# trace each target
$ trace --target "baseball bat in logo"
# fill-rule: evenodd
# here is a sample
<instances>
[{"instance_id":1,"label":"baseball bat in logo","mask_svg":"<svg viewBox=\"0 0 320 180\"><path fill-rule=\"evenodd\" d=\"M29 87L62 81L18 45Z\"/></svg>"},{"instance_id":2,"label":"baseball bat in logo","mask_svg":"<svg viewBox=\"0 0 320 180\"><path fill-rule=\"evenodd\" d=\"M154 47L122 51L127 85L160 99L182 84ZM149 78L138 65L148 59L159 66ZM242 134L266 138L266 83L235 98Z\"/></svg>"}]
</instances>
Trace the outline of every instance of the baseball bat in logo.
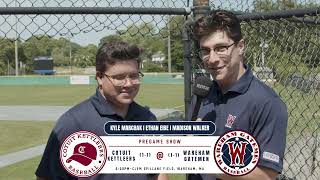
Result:
<instances>
[{"instance_id":1,"label":"baseball bat in logo","mask_svg":"<svg viewBox=\"0 0 320 180\"><path fill-rule=\"evenodd\" d=\"M256 166L259 160L259 155L260 151L259 146L257 142L254 137L252 137L248 132L237 130L239 131L229 131L219 138L215 145L214 151L214 155L215 161L219 168L225 173L232 176L240 176L245 175L251 172Z\"/></svg>"},{"instance_id":2,"label":"baseball bat in logo","mask_svg":"<svg viewBox=\"0 0 320 180\"><path fill-rule=\"evenodd\" d=\"M70 174L76 177L89 177L94 175L98 173L102 169L105 164L107 151L106 147L102 139L94 133L86 131L78 131L68 136L64 141L60 149L60 161L65 170Z\"/></svg>"}]
</instances>

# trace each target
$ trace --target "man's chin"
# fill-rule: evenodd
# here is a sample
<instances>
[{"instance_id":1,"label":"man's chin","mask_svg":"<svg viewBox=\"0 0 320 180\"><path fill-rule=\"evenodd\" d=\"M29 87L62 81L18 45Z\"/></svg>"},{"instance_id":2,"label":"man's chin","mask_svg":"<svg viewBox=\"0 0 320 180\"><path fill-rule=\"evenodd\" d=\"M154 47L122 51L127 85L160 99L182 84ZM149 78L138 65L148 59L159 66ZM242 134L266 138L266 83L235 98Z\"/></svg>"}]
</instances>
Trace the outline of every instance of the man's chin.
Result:
<instances>
[{"instance_id":1,"label":"man's chin","mask_svg":"<svg viewBox=\"0 0 320 180\"><path fill-rule=\"evenodd\" d=\"M133 101L133 99L131 98L121 98L119 101L121 104L128 105L132 103Z\"/></svg>"}]
</instances>

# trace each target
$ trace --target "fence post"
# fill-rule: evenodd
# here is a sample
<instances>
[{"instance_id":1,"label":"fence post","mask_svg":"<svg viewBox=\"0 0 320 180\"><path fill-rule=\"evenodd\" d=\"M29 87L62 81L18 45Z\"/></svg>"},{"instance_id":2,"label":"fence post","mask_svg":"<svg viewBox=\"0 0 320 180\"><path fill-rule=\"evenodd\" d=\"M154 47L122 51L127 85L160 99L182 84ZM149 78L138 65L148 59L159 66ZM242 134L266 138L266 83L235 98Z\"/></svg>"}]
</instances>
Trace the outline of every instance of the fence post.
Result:
<instances>
[{"instance_id":1,"label":"fence post","mask_svg":"<svg viewBox=\"0 0 320 180\"><path fill-rule=\"evenodd\" d=\"M191 46L191 42L190 31L189 31L191 24L187 22L186 22L183 28L182 33L183 42L184 54L184 94L185 100L184 98L185 104L185 120L187 118L189 107L189 105L191 101L191 89L192 73ZM209 4L209 0L193 0L193 5L192 9L194 17L194 19L197 19L202 16L210 10Z\"/></svg>"},{"instance_id":2,"label":"fence post","mask_svg":"<svg viewBox=\"0 0 320 180\"><path fill-rule=\"evenodd\" d=\"M182 32L183 50L184 69L184 92L185 110L185 119L187 120L188 111L189 109L189 105L191 101L191 73L192 75L191 69L192 65L191 56L191 43L189 29L190 23L189 25L188 20L184 25Z\"/></svg>"}]
</instances>

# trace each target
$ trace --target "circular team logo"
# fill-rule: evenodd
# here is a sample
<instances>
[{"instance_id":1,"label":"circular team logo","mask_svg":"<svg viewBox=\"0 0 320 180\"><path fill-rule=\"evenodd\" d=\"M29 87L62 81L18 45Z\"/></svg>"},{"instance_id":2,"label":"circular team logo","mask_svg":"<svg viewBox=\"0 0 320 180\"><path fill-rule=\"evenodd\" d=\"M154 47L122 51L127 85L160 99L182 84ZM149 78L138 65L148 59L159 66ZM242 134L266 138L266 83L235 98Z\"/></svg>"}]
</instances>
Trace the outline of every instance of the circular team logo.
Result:
<instances>
[{"instance_id":1,"label":"circular team logo","mask_svg":"<svg viewBox=\"0 0 320 180\"><path fill-rule=\"evenodd\" d=\"M230 131L226 133L218 139L215 145L214 150L214 155L215 161L219 168L225 173L232 176L240 176L245 175L251 172L256 166L259 160L260 151L259 146L257 142L253 136L246 132L237 130L238 131Z\"/></svg>"},{"instance_id":2,"label":"circular team logo","mask_svg":"<svg viewBox=\"0 0 320 180\"><path fill-rule=\"evenodd\" d=\"M60 161L63 166L68 173L74 176L79 177L89 177L94 175L98 173L102 169L105 164L106 160L107 150L105 145L102 139L94 133L86 131L78 131L68 136L64 141L60 149Z\"/></svg>"}]
</instances>

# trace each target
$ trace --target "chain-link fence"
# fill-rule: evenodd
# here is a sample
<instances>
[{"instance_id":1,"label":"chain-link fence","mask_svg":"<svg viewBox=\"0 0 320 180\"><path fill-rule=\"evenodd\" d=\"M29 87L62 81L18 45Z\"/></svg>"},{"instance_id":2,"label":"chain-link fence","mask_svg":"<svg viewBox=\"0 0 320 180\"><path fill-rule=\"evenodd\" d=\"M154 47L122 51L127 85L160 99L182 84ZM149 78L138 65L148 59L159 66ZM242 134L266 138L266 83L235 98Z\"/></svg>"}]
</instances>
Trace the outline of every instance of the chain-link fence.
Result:
<instances>
[{"instance_id":1,"label":"chain-link fence","mask_svg":"<svg viewBox=\"0 0 320 180\"><path fill-rule=\"evenodd\" d=\"M190 45L188 31L183 31L184 23L193 17L192 10L196 10L191 2L184 0L100 0L89 0L85 1L77 0L0 0L0 71L2 75L10 74L9 69L15 68L15 47L17 47L20 67L30 71L34 56L51 56L58 60L54 65L61 66L71 65L85 67L93 64L97 43L118 38L137 43L145 50L144 58L150 71L159 70L159 64L151 62L152 56L161 51L169 60L171 56L172 71L182 71L188 67L182 63L184 58L192 62L192 73L199 67L196 57L189 56L196 53L183 53L183 45ZM287 144L284 162L283 178L320 180L320 93L320 61L319 48L320 44L319 13L320 2L316 0L303 0L299 1L287 0L225 0L212 0L209 5L214 9L221 8L235 11L242 19L242 27L246 44L246 62L253 70L257 77L264 81L278 93L288 106L289 118ZM190 98L190 81L185 73L186 99ZM163 61L162 71L171 65L169 61ZM87 45L96 37L95 46Z\"/></svg>"},{"instance_id":2,"label":"chain-link fence","mask_svg":"<svg viewBox=\"0 0 320 180\"><path fill-rule=\"evenodd\" d=\"M256 75L275 89L282 99L285 101L288 108L289 117L287 143L284 168L283 174L294 179L320 179L320 173L319 127L320 121L320 96L319 91L320 89L319 44L320 46L319 25L317 25L318 16L310 17L305 16L304 19L309 20L309 23L303 23L301 18L280 18L265 20L255 20L243 22L242 26L244 31L247 44L247 48L246 52L247 62L255 71Z\"/></svg>"}]
</instances>

